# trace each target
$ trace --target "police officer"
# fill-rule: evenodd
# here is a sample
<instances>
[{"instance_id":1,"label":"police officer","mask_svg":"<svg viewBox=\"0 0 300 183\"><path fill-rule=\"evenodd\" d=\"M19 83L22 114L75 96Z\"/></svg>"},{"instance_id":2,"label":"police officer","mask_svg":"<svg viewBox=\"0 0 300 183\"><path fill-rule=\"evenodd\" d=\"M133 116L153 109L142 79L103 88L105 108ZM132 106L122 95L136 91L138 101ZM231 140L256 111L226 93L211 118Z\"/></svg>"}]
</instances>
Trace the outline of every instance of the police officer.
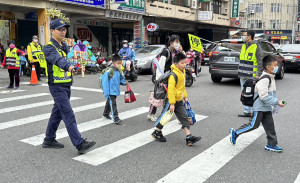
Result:
<instances>
[{"instance_id":1,"label":"police officer","mask_svg":"<svg viewBox=\"0 0 300 183\"><path fill-rule=\"evenodd\" d=\"M263 67L262 62L264 55L264 54L261 47L257 41L254 41L255 33L253 30L249 30L243 33L245 34L242 37L243 42L246 42L243 44L234 44L220 43L217 45L230 48L235 50L240 51L240 61L238 71L238 76L240 79L241 88L243 91L243 86L246 80L252 78L259 78L261 75L263 71ZM238 115L238 117L251 117L252 115L252 107L246 106L244 106L244 111L243 113Z\"/></svg>"},{"instance_id":2,"label":"police officer","mask_svg":"<svg viewBox=\"0 0 300 183\"><path fill-rule=\"evenodd\" d=\"M63 120L67 129L68 133L73 144L78 150L78 154L84 154L97 143L93 141L89 142L83 139L77 127L76 119L70 104L70 98L71 92L70 88L72 84L72 72L75 73L75 67L66 61L67 55L69 48L66 43L62 42L66 35L69 25L65 23L65 21L61 19L55 19L50 24L50 28L52 36L49 43L44 47L44 52L47 64L47 80L49 87L50 92L55 101L54 106L49 120L45 138L42 146L45 148L63 148L64 145L56 141L56 132L61 120Z\"/></svg>"},{"instance_id":3,"label":"police officer","mask_svg":"<svg viewBox=\"0 0 300 183\"><path fill-rule=\"evenodd\" d=\"M42 52L42 47L39 43L38 36L34 35L32 38L32 42L27 46L28 60L29 60L31 64L31 69L33 64L35 67L38 80L41 81L40 77L41 71L41 70L40 66L39 61L36 56L35 53Z\"/></svg>"}]
</instances>

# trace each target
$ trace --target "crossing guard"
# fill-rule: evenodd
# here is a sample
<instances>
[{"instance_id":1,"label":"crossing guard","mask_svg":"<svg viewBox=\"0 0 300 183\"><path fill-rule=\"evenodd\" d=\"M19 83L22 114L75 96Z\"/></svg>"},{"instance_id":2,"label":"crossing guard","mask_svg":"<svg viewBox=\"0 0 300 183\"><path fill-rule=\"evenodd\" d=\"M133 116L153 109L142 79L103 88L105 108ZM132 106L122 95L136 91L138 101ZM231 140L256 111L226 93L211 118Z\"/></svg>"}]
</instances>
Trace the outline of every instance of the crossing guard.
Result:
<instances>
[{"instance_id":1,"label":"crossing guard","mask_svg":"<svg viewBox=\"0 0 300 183\"><path fill-rule=\"evenodd\" d=\"M70 103L71 90L71 86L73 81L72 72L74 72L75 67L67 62L67 53L69 52L69 48L66 43L62 42L67 32L67 28L70 26L63 20L59 19L51 21L50 26L52 37L49 43L45 46L44 51L45 56L47 64L46 71L47 76L47 80L49 87L50 92L54 100L54 104L51 115L49 120L45 138L42 146L45 148L63 148L64 145L56 141L56 132L61 120L63 120L67 129L70 138L74 146L78 149L78 153L81 154L85 153L97 143L93 141L89 142L83 139L77 127L75 116Z\"/></svg>"}]
</instances>

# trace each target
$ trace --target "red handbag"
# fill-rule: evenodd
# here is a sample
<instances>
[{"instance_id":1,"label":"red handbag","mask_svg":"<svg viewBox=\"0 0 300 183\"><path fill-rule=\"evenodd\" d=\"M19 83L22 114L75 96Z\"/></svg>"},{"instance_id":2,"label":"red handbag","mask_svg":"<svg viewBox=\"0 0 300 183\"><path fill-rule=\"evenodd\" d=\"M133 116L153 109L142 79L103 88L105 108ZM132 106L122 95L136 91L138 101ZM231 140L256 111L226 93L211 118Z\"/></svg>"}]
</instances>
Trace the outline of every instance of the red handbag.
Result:
<instances>
[{"instance_id":1,"label":"red handbag","mask_svg":"<svg viewBox=\"0 0 300 183\"><path fill-rule=\"evenodd\" d=\"M125 102L126 103L131 103L137 100L136 99L136 98L134 94L129 86L128 82L127 85L127 91L126 91L124 96Z\"/></svg>"}]
</instances>

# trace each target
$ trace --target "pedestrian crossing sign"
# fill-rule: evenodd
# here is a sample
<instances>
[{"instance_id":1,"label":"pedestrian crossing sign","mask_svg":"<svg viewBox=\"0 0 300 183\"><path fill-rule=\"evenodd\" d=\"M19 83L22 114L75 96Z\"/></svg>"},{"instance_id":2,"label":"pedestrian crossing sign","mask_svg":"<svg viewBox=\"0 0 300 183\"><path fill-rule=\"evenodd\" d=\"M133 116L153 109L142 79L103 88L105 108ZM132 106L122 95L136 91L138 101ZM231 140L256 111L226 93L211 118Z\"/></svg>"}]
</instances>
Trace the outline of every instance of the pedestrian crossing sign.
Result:
<instances>
[{"instance_id":1,"label":"pedestrian crossing sign","mask_svg":"<svg viewBox=\"0 0 300 183\"><path fill-rule=\"evenodd\" d=\"M203 52L202 50L202 46L200 38L191 34L188 34L189 38L189 40L191 48L192 49L196 51L201 53Z\"/></svg>"},{"instance_id":2,"label":"pedestrian crossing sign","mask_svg":"<svg viewBox=\"0 0 300 183\"><path fill-rule=\"evenodd\" d=\"M42 68L46 68L47 63L46 65L46 63L45 56L43 52L38 52L34 53L36 57L40 64L41 69Z\"/></svg>"}]
</instances>

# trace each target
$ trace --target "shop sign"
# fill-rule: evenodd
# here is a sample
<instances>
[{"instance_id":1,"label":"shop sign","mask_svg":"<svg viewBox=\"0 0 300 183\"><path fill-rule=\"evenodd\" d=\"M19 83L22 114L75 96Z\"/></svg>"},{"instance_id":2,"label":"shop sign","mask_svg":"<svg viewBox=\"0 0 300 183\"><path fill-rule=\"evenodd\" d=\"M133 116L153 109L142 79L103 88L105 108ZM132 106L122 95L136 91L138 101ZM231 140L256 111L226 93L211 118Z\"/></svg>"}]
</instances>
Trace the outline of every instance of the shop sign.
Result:
<instances>
[{"instance_id":1,"label":"shop sign","mask_svg":"<svg viewBox=\"0 0 300 183\"><path fill-rule=\"evenodd\" d=\"M135 42L133 43L136 45L134 45L136 49L138 49L148 44L148 37L147 33L146 29L147 30L145 26L144 25L144 21L143 19L140 21L135 23L134 26L134 38Z\"/></svg>"},{"instance_id":2,"label":"shop sign","mask_svg":"<svg viewBox=\"0 0 300 183\"><path fill-rule=\"evenodd\" d=\"M239 17L239 0L232 0L232 18L236 18Z\"/></svg>"},{"instance_id":3,"label":"shop sign","mask_svg":"<svg viewBox=\"0 0 300 183\"><path fill-rule=\"evenodd\" d=\"M158 30L159 26L157 24L153 23L149 23L147 26L147 30L151 32L153 32L157 30Z\"/></svg>"},{"instance_id":4,"label":"shop sign","mask_svg":"<svg viewBox=\"0 0 300 183\"><path fill-rule=\"evenodd\" d=\"M276 36L274 36L270 39L275 40L280 40L280 37Z\"/></svg>"},{"instance_id":5,"label":"shop sign","mask_svg":"<svg viewBox=\"0 0 300 183\"><path fill-rule=\"evenodd\" d=\"M57 1L69 3L88 6L100 7L104 7L104 0L57 0Z\"/></svg>"},{"instance_id":6,"label":"shop sign","mask_svg":"<svg viewBox=\"0 0 300 183\"><path fill-rule=\"evenodd\" d=\"M128 2L126 3L122 3L118 8L118 10L121 10L131 12L142 14L145 14L145 0L128 0Z\"/></svg>"},{"instance_id":7,"label":"shop sign","mask_svg":"<svg viewBox=\"0 0 300 183\"><path fill-rule=\"evenodd\" d=\"M234 23L234 27L241 27L242 23L240 20L235 20Z\"/></svg>"},{"instance_id":8,"label":"shop sign","mask_svg":"<svg viewBox=\"0 0 300 183\"><path fill-rule=\"evenodd\" d=\"M109 26L108 23L99 21L91 20L87 20L77 19L73 20L75 19L71 19L71 23L74 24L80 24L94 26L108 27Z\"/></svg>"},{"instance_id":9,"label":"shop sign","mask_svg":"<svg viewBox=\"0 0 300 183\"><path fill-rule=\"evenodd\" d=\"M209 20L213 20L213 12L211 11L199 11L198 14L198 20L201 21Z\"/></svg>"},{"instance_id":10,"label":"shop sign","mask_svg":"<svg viewBox=\"0 0 300 183\"><path fill-rule=\"evenodd\" d=\"M281 40L287 40L287 36L281 36Z\"/></svg>"},{"instance_id":11,"label":"shop sign","mask_svg":"<svg viewBox=\"0 0 300 183\"><path fill-rule=\"evenodd\" d=\"M142 15L130 13L117 11L106 10L105 17L110 18L122 19L127 20L131 20L140 21L142 19Z\"/></svg>"},{"instance_id":12,"label":"shop sign","mask_svg":"<svg viewBox=\"0 0 300 183\"><path fill-rule=\"evenodd\" d=\"M265 33L266 35L275 36L291 36L292 32L291 30L266 30Z\"/></svg>"}]
</instances>

